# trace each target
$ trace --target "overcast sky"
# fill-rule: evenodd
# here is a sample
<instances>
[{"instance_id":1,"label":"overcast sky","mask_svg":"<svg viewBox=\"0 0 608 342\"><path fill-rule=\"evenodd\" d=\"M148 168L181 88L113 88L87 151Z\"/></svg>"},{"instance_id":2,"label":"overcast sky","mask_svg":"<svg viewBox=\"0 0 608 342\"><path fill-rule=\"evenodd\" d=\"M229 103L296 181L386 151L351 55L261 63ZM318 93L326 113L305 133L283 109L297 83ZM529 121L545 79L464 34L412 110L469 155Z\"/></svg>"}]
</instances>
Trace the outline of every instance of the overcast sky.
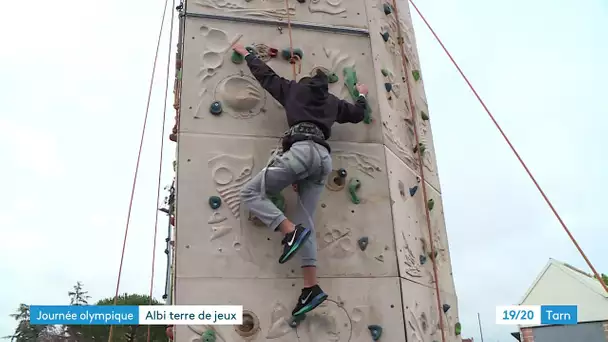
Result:
<instances>
[{"instance_id":1,"label":"overcast sky","mask_svg":"<svg viewBox=\"0 0 608 342\"><path fill-rule=\"evenodd\" d=\"M58 2L31 0L25 6L4 1L0 15L0 155L4 195L0 199L0 271L2 275L0 303L0 337L11 333L15 324L7 316L21 302L35 304L68 304L67 292L77 280L83 281L94 301L114 294L130 188L163 1L108 1L84 3L73 0ZM539 0L535 1L427 0L418 4L497 118L598 270L608 273L606 214L608 182L602 175L608 170L608 106L606 102L608 71L608 6L601 0ZM434 135L448 232L464 337L479 338L476 313L482 314L485 341L513 341L509 334L514 328L494 325L495 306L518 302L550 256L590 271L471 92L416 14L414 20ZM120 292L148 293L164 81L166 42L162 49L136 197ZM154 296L161 297L164 288L166 219L161 218ZM167 146L163 186L170 182L174 143ZM167 129L171 128L174 113L170 111Z\"/></svg>"}]
</instances>

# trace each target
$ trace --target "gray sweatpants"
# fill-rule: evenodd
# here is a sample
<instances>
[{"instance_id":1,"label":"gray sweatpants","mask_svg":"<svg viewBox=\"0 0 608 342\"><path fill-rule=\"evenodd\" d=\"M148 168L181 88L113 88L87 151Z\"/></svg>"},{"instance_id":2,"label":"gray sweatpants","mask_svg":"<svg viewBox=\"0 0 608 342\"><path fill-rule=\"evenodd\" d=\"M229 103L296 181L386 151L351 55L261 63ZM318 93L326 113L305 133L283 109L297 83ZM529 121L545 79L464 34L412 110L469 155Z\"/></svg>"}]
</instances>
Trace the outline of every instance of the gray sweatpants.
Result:
<instances>
[{"instance_id":1,"label":"gray sweatpants","mask_svg":"<svg viewBox=\"0 0 608 342\"><path fill-rule=\"evenodd\" d=\"M291 220L295 225L300 224L312 230L311 236L297 253L301 256L302 266L316 266L317 245L314 227L314 215L327 178L332 170L332 159L326 148L311 141L301 141L293 144L289 150L276 158L265 170L265 193L270 194L277 194L291 184L297 184L299 199ZM275 231L280 223L286 219L285 215L277 208L267 196L262 196L262 180L264 176L264 169L243 187L240 194L241 198L241 204L269 228Z\"/></svg>"}]
</instances>

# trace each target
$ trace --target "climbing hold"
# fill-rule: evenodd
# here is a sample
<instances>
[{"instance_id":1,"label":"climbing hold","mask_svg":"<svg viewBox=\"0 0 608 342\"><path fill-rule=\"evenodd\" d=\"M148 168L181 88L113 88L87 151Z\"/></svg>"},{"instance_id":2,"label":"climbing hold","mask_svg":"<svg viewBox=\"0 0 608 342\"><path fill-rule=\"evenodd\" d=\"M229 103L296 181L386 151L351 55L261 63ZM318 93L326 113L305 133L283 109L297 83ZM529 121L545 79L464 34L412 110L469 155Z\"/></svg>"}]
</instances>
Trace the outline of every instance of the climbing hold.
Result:
<instances>
[{"instance_id":1,"label":"climbing hold","mask_svg":"<svg viewBox=\"0 0 608 342\"><path fill-rule=\"evenodd\" d=\"M289 320L289 324L292 328L296 328L306 317L306 314L301 314L303 315L294 316Z\"/></svg>"},{"instance_id":2,"label":"climbing hold","mask_svg":"<svg viewBox=\"0 0 608 342\"><path fill-rule=\"evenodd\" d=\"M388 32L383 32L385 33L380 33L381 37L383 38L384 42L387 42L388 41L390 36Z\"/></svg>"},{"instance_id":3,"label":"climbing hold","mask_svg":"<svg viewBox=\"0 0 608 342\"><path fill-rule=\"evenodd\" d=\"M384 85L387 92L390 92L392 89L392 84L390 83L385 83Z\"/></svg>"},{"instance_id":4,"label":"climbing hold","mask_svg":"<svg viewBox=\"0 0 608 342\"><path fill-rule=\"evenodd\" d=\"M426 263L427 259L425 255L420 255L419 260L421 265L424 265Z\"/></svg>"},{"instance_id":5,"label":"climbing hold","mask_svg":"<svg viewBox=\"0 0 608 342\"><path fill-rule=\"evenodd\" d=\"M361 250L361 251L365 251L368 245L369 241L368 237L363 237L358 240L358 245Z\"/></svg>"},{"instance_id":6,"label":"climbing hold","mask_svg":"<svg viewBox=\"0 0 608 342\"><path fill-rule=\"evenodd\" d=\"M384 13L387 15L391 14L393 10L392 9L391 5L387 3L386 2L383 6Z\"/></svg>"},{"instance_id":7,"label":"climbing hold","mask_svg":"<svg viewBox=\"0 0 608 342\"><path fill-rule=\"evenodd\" d=\"M417 153L419 149L420 150L420 154L423 155L426 149L426 145L425 147L424 143L419 143L419 144L414 146L413 151L415 153Z\"/></svg>"},{"instance_id":8,"label":"climbing hold","mask_svg":"<svg viewBox=\"0 0 608 342\"><path fill-rule=\"evenodd\" d=\"M452 307L448 304L443 304L442 307L444 313L448 313L446 312Z\"/></svg>"},{"instance_id":9,"label":"climbing hold","mask_svg":"<svg viewBox=\"0 0 608 342\"><path fill-rule=\"evenodd\" d=\"M216 340L216 333L214 330L208 329L201 335L201 341L204 342L215 342Z\"/></svg>"},{"instance_id":10,"label":"climbing hold","mask_svg":"<svg viewBox=\"0 0 608 342\"><path fill-rule=\"evenodd\" d=\"M177 142L177 134L173 133L169 135L169 139L174 142Z\"/></svg>"},{"instance_id":11,"label":"climbing hold","mask_svg":"<svg viewBox=\"0 0 608 342\"><path fill-rule=\"evenodd\" d=\"M456 335L460 335L461 333L461 323L459 322L455 324L455 333Z\"/></svg>"},{"instance_id":12,"label":"climbing hold","mask_svg":"<svg viewBox=\"0 0 608 342\"><path fill-rule=\"evenodd\" d=\"M291 58L291 52L289 48L285 48L287 49L283 49L281 53L282 57L286 60L290 60ZM296 56L298 56L300 60L301 59L303 58L303 51L299 48L294 48L293 51L294 58Z\"/></svg>"},{"instance_id":13,"label":"climbing hold","mask_svg":"<svg viewBox=\"0 0 608 342\"><path fill-rule=\"evenodd\" d=\"M378 341L380 338L382 334L382 327L378 325L369 325L368 328L372 337L373 341Z\"/></svg>"},{"instance_id":14,"label":"climbing hold","mask_svg":"<svg viewBox=\"0 0 608 342\"><path fill-rule=\"evenodd\" d=\"M305 3L305 0L296 0L300 3Z\"/></svg>"},{"instance_id":15,"label":"climbing hold","mask_svg":"<svg viewBox=\"0 0 608 342\"><path fill-rule=\"evenodd\" d=\"M434 253L431 254L431 252L428 252L428 256L432 259L434 260L437 257L438 253L435 249Z\"/></svg>"},{"instance_id":16,"label":"climbing hold","mask_svg":"<svg viewBox=\"0 0 608 342\"><path fill-rule=\"evenodd\" d=\"M415 81L419 81L421 77L420 75L420 71L418 70L413 70L412 72L413 78L414 76Z\"/></svg>"},{"instance_id":17,"label":"climbing hold","mask_svg":"<svg viewBox=\"0 0 608 342\"><path fill-rule=\"evenodd\" d=\"M347 176L347 172L344 168L340 168L338 171L338 173L339 177L344 178L348 177Z\"/></svg>"},{"instance_id":18,"label":"climbing hold","mask_svg":"<svg viewBox=\"0 0 608 342\"><path fill-rule=\"evenodd\" d=\"M434 201L433 199L429 199L428 202L428 208L430 212L433 209L434 205Z\"/></svg>"},{"instance_id":19,"label":"climbing hold","mask_svg":"<svg viewBox=\"0 0 608 342\"><path fill-rule=\"evenodd\" d=\"M223 110L222 107L221 103L218 101L214 101L210 106L209 110L211 114L216 115L216 116L221 114Z\"/></svg>"},{"instance_id":20,"label":"climbing hold","mask_svg":"<svg viewBox=\"0 0 608 342\"><path fill-rule=\"evenodd\" d=\"M409 188L409 192L410 196L414 196L417 191L418 187L417 185L411 188Z\"/></svg>"},{"instance_id":21,"label":"climbing hold","mask_svg":"<svg viewBox=\"0 0 608 342\"><path fill-rule=\"evenodd\" d=\"M328 83L335 83L339 81L339 77L334 73L332 71L332 73L328 75Z\"/></svg>"},{"instance_id":22,"label":"climbing hold","mask_svg":"<svg viewBox=\"0 0 608 342\"><path fill-rule=\"evenodd\" d=\"M389 72L386 68L382 68L381 71L382 75L385 77L389 76Z\"/></svg>"},{"instance_id":23,"label":"climbing hold","mask_svg":"<svg viewBox=\"0 0 608 342\"><path fill-rule=\"evenodd\" d=\"M250 46L248 46L244 48L248 51L248 52L252 54L256 54L256 50L252 47Z\"/></svg>"},{"instance_id":24,"label":"climbing hold","mask_svg":"<svg viewBox=\"0 0 608 342\"><path fill-rule=\"evenodd\" d=\"M208 201L211 208L215 210L216 209L218 209L221 205L222 202L220 197L216 196L210 196Z\"/></svg>"},{"instance_id":25,"label":"climbing hold","mask_svg":"<svg viewBox=\"0 0 608 342\"><path fill-rule=\"evenodd\" d=\"M423 111L421 111L421 118L426 121L430 119L429 118L428 114Z\"/></svg>"},{"instance_id":26,"label":"climbing hold","mask_svg":"<svg viewBox=\"0 0 608 342\"><path fill-rule=\"evenodd\" d=\"M360 200L356 192L360 189L361 183L357 178L352 178L349 183L348 189L352 203L356 204L360 204Z\"/></svg>"},{"instance_id":27,"label":"climbing hold","mask_svg":"<svg viewBox=\"0 0 608 342\"><path fill-rule=\"evenodd\" d=\"M277 194L267 194L268 197L272 202L281 212L285 212L286 204L286 203L285 199L281 193Z\"/></svg>"},{"instance_id":28,"label":"climbing hold","mask_svg":"<svg viewBox=\"0 0 608 342\"><path fill-rule=\"evenodd\" d=\"M234 64L241 64L244 60L244 56L243 56L235 51L232 53L231 60Z\"/></svg>"},{"instance_id":29,"label":"climbing hold","mask_svg":"<svg viewBox=\"0 0 608 342\"><path fill-rule=\"evenodd\" d=\"M347 67L343 69L344 83L348 90L353 100L357 100L360 94L356 88L356 84L358 83L357 75L355 69L352 67ZM369 107L369 103L366 102L366 107L364 115L364 120L363 120L365 124L369 124L372 122L371 115L371 108Z\"/></svg>"}]
</instances>

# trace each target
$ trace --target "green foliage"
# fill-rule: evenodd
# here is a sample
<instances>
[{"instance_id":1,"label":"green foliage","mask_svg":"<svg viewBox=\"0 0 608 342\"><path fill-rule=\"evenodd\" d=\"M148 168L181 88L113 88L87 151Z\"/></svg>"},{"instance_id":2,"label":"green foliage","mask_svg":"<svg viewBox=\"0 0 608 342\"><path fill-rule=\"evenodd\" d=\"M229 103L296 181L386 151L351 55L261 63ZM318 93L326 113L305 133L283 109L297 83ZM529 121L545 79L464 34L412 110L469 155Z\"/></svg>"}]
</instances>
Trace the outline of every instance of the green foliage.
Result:
<instances>
[{"instance_id":1,"label":"green foliage","mask_svg":"<svg viewBox=\"0 0 608 342\"><path fill-rule=\"evenodd\" d=\"M9 339L13 342L79 342L108 341L110 326L94 325L71 325L59 327L55 326L29 325L30 316L29 305L21 304L16 312L10 315L18 322L14 334L3 338ZM168 342L164 326L155 326L133 325L131 326L114 326L112 340L116 342L141 341L147 341L148 329L150 327L150 341L157 342ZM146 295L130 294L124 294L117 297L116 305L163 305L155 300L150 301L150 297ZM87 305L90 298L84 290L82 282L78 282L68 293L71 305ZM99 300L95 305L114 305L114 297Z\"/></svg>"},{"instance_id":2,"label":"green foliage","mask_svg":"<svg viewBox=\"0 0 608 342\"><path fill-rule=\"evenodd\" d=\"M601 278L604 284L608 285L608 275L602 273L601 276ZM594 276L594 278L598 279L597 278L597 277Z\"/></svg>"},{"instance_id":3,"label":"green foliage","mask_svg":"<svg viewBox=\"0 0 608 342\"><path fill-rule=\"evenodd\" d=\"M131 326L114 326L112 340L117 342L138 341L143 341L147 340L148 326L144 325L133 325ZM68 328L78 333L79 340L88 341L108 341L110 325L80 325L78 326L69 326ZM117 297L116 305L150 305L150 297L146 295L130 294L124 294ZM150 326L150 341L168 341L166 335L164 326ZM99 300L95 305L114 305L114 297ZM153 299L151 305L163 305Z\"/></svg>"}]
</instances>

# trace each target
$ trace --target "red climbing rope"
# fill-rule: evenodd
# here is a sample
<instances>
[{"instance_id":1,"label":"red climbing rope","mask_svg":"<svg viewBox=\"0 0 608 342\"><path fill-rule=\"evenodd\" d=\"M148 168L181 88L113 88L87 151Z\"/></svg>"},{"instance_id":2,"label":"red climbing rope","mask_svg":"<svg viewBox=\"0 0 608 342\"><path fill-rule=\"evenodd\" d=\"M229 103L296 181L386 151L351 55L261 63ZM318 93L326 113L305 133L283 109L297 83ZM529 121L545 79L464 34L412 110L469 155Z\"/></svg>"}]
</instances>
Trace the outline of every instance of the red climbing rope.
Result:
<instances>
[{"instance_id":1,"label":"red climbing rope","mask_svg":"<svg viewBox=\"0 0 608 342\"><path fill-rule=\"evenodd\" d=\"M164 100L161 135L160 154L158 171L157 194L155 210L155 218L153 239L152 258L149 294L150 298L149 304L152 305L153 299L154 277L156 251L158 227L158 222L159 212L157 207L160 201L161 183L162 179L163 153L165 136L166 112L169 86L170 64L171 59L174 23L174 19L175 11L172 10L171 13L168 50L166 74L166 82ZM150 342L151 325L148 325L147 332L147 342ZM172 0L172 8L175 8L175 0Z\"/></svg>"},{"instance_id":2,"label":"red climbing rope","mask_svg":"<svg viewBox=\"0 0 608 342\"><path fill-rule=\"evenodd\" d=\"M125 232L124 237L119 268L115 295L113 304L116 305L118 297L120 283L123 264L130 221L138 173L146 128L147 124L153 84L160 45L160 42L163 30L168 0L165 0L164 10L163 11L160 30L157 42L156 52L154 59L147 100L139 147L132 185L125 228ZM108 342L112 342L113 326L112 324L109 331Z\"/></svg>"},{"instance_id":3,"label":"red climbing rope","mask_svg":"<svg viewBox=\"0 0 608 342\"><path fill-rule=\"evenodd\" d=\"M540 193L563 228L600 283L606 292L608 292L608 287L605 283L583 251L555 208L538 183L535 178L506 135L490 111L473 86L458 65L440 39L421 12L412 0L408 0L412 5L431 32L449 58L463 78L482 106L502 136L505 140L516 157Z\"/></svg>"},{"instance_id":4,"label":"red climbing rope","mask_svg":"<svg viewBox=\"0 0 608 342\"><path fill-rule=\"evenodd\" d=\"M413 125L414 132L418 154L419 171L422 185L422 190L429 242L431 253L430 257L432 262L435 282L436 301L438 312L442 313L442 308L438 272L436 262L437 259L433 242L433 237L431 225L430 214L428 203L428 195L426 191L426 184L424 170L423 151L420 147L419 137L415 112L415 104L413 100L409 77L407 57L406 57L403 38L400 34L401 32L399 15L396 0L393 0L393 9L395 14L397 30L399 34L398 42L400 47L402 60L403 70L407 87L410 106L411 118ZM446 342L446 337L444 327L443 315L439 314L439 325L441 332L442 342Z\"/></svg>"},{"instance_id":5,"label":"red climbing rope","mask_svg":"<svg viewBox=\"0 0 608 342\"><path fill-rule=\"evenodd\" d=\"M287 17L288 30L290 49L290 62L292 66L293 78L294 81L297 78L296 65L296 59L294 56L293 44L292 31L290 13L289 0L285 0L286 15Z\"/></svg>"}]
</instances>

